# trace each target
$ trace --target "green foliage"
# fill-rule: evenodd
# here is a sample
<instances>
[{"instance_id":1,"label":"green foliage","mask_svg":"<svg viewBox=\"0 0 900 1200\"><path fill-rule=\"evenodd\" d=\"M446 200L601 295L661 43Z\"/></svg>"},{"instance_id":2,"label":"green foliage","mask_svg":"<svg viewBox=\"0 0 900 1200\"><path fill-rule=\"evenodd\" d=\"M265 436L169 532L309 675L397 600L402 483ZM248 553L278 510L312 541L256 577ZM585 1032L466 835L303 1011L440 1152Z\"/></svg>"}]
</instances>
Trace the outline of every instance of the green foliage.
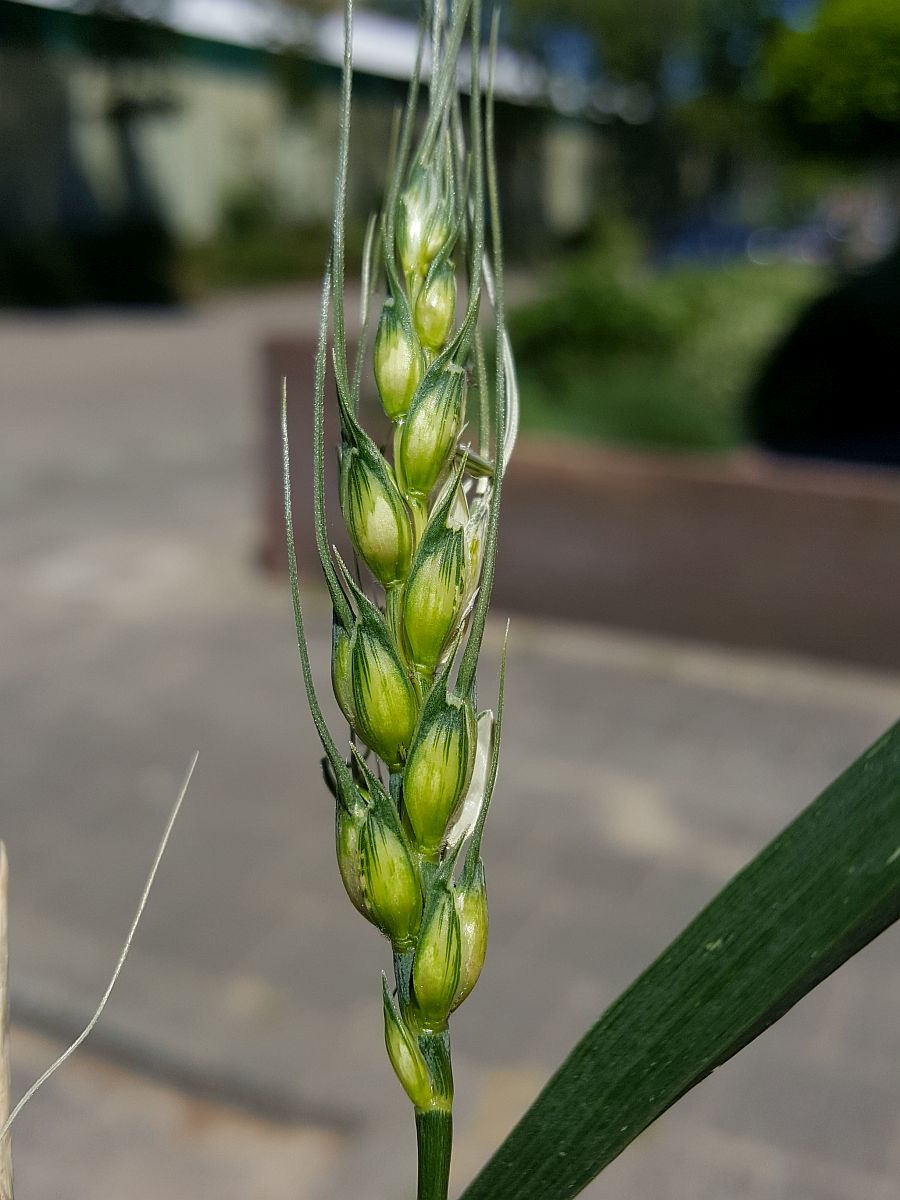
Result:
<instances>
[{"instance_id":1,"label":"green foliage","mask_svg":"<svg viewBox=\"0 0 900 1200\"><path fill-rule=\"evenodd\" d=\"M713 1070L759 1035L829 974L900 917L900 723L887 732L728 885L586 1034L464 1196L463 1200L565 1200L576 1194L650 1123Z\"/></svg>"},{"instance_id":2,"label":"green foliage","mask_svg":"<svg viewBox=\"0 0 900 1200\"><path fill-rule=\"evenodd\" d=\"M178 251L176 262L179 290L184 295L195 296L218 290L320 279L322 271L322 263L327 256L331 231L324 225L286 227L274 222L265 222L253 219L245 232L230 228L212 240L183 247ZM362 230L350 228L348 258L354 266L361 256ZM242 219L256 214L240 213Z\"/></svg>"},{"instance_id":3,"label":"green foliage","mask_svg":"<svg viewBox=\"0 0 900 1200\"><path fill-rule=\"evenodd\" d=\"M655 78L666 49L681 40L693 23L693 0L644 0L637 14L632 0L605 0L602 4L592 0L560 0L551 6L547 0L517 0L512 7L528 19L571 22L597 38L602 45L604 62L616 77L631 80Z\"/></svg>"},{"instance_id":4,"label":"green foliage","mask_svg":"<svg viewBox=\"0 0 900 1200\"><path fill-rule=\"evenodd\" d=\"M270 183L258 177L248 168L244 175L221 195L218 231L207 241L179 246L176 259L178 281L181 293L192 296L222 289L261 286L322 278L322 263L328 259L331 237L330 225L322 222L303 224L287 222L279 212L276 193ZM352 270L359 270L365 231L358 222L349 225L346 236L346 255Z\"/></svg>"},{"instance_id":5,"label":"green foliage","mask_svg":"<svg viewBox=\"0 0 900 1200\"><path fill-rule=\"evenodd\" d=\"M596 39L604 67L616 79L658 84L666 60L674 53L698 54L706 82L718 93L734 91L744 70L751 68L759 42L769 33L775 9L774 0L642 0L637 5L631 0L539 0L514 0L509 9L526 22L570 22ZM734 54L735 45L746 46L745 62Z\"/></svg>"},{"instance_id":6,"label":"green foliage","mask_svg":"<svg viewBox=\"0 0 900 1200\"><path fill-rule=\"evenodd\" d=\"M626 263L611 264L605 251L585 257L560 274L541 298L518 309L510 321L519 364L524 426L636 445L711 450L733 446L743 438L742 409L745 393L768 348L805 301L825 282L819 269L787 264L765 266L743 263L713 268L691 266L655 274Z\"/></svg>"},{"instance_id":7,"label":"green foliage","mask_svg":"<svg viewBox=\"0 0 900 1200\"><path fill-rule=\"evenodd\" d=\"M812 149L854 156L867 155L895 149L900 128L900 5L894 0L830 0L822 6L814 25L806 32L786 31L772 45L765 72L770 98L785 127L799 140Z\"/></svg>"}]
</instances>

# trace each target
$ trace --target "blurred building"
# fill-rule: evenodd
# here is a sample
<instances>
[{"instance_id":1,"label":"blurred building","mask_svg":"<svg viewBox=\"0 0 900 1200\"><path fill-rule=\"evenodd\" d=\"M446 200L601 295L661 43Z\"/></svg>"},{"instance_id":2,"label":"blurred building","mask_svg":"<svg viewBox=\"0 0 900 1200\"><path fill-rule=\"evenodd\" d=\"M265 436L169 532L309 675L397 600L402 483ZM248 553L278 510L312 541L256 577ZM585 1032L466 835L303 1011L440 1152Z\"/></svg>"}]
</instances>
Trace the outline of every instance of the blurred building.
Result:
<instances>
[{"instance_id":1,"label":"blurred building","mask_svg":"<svg viewBox=\"0 0 900 1200\"><path fill-rule=\"evenodd\" d=\"M158 254L173 243L202 243L216 236L225 221L264 218L300 227L326 225L331 211L338 89L343 33L339 12L316 19L299 10L260 0L101 0L88 5L60 0L0 0L0 294L40 289L42 271L53 272L63 243L79 242L91 271L118 261L125 276L135 250ZM587 97L571 96L532 59L503 48L497 62L499 152L513 239L525 240L537 230L566 236L580 232L590 219L602 140ZM360 219L379 199L392 116L416 60L416 26L396 18L360 12L355 25L355 133L351 213ZM128 298L125 279L110 298ZM136 291L153 299L153 286Z\"/></svg>"}]
</instances>

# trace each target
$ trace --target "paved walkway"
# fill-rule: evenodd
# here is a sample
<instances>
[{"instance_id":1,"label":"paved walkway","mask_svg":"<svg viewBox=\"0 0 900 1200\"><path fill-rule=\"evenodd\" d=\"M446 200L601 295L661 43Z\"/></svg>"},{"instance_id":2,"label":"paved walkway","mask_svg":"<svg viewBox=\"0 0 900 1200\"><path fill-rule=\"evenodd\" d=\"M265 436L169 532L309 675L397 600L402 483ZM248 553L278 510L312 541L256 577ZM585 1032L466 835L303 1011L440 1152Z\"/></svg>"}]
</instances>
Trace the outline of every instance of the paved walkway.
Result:
<instances>
[{"instance_id":1,"label":"paved walkway","mask_svg":"<svg viewBox=\"0 0 900 1200\"><path fill-rule=\"evenodd\" d=\"M304 705L285 587L255 574L254 350L259 334L310 322L315 296L286 293L261 299L236 298L189 314L0 320L0 465L3 661L0 722L0 831L9 845L12 879L12 984L20 1083L52 1054L28 1027L60 1037L78 1028L103 990L180 778L195 748L202 752L195 782L122 981L88 1053L23 1116L16 1144L20 1200L145 1195L384 1200L408 1195L414 1154L409 1108L390 1074L381 1044L379 976L386 950L343 897L332 857L332 813L319 779L316 746ZM517 620L512 631L503 772L485 844L493 939L483 982L455 1019L459 1139L455 1181L460 1187L515 1119L581 1031L733 873L900 712L900 679ZM860 955L736 1060L716 1073L624 1154L587 1194L608 1200L889 1200L900 1175L900 939L894 930ZM326 688L328 612L316 592L309 603L313 655ZM495 688L499 625L485 653L483 697ZM114 1078L123 1103L108 1102Z\"/></svg>"}]
</instances>

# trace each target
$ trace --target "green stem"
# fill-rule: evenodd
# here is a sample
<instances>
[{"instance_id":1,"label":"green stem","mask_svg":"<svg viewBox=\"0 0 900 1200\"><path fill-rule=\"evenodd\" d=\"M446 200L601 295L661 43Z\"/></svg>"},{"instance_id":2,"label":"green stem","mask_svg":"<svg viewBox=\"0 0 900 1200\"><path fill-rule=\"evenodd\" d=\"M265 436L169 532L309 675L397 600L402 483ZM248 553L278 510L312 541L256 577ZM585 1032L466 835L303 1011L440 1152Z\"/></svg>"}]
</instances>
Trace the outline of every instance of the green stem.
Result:
<instances>
[{"instance_id":1,"label":"green stem","mask_svg":"<svg viewBox=\"0 0 900 1200\"><path fill-rule=\"evenodd\" d=\"M426 1111L416 1110L416 1124L418 1155L418 1177L417 1200L447 1200L452 1142L452 1115L450 1111L434 1110Z\"/></svg>"},{"instance_id":2,"label":"green stem","mask_svg":"<svg viewBox=\"0 0 900 1200\"><path fill-rule=\"evenodd\" d=\"M453 1085L449 1031L446 1027L439 1031L418 1030L417 1039L432 1081L434 1107L427 1110L416 1109L416 1120L418 1159L418 1177L417 1200L447 1200L452 1144L452 1115ZM414 1031L418 1025L412 989L412 974L414 951L394 949L393 962L398 1001L403 1018ZM430 863L419 860L426 891L436 868Z\"/></svg>"},{"instance_id":3,"label":"green stem","mask_svg":"<svg viewBox=\"0 0 900 1200\"><path fill-rule=\"evenodd\" d=\"M411 977L413 958L413 953L409 951L400 951L395 949L393 957L394 972L397 989L397 996L401 1012L405 1019L410 1007L411 993Z\"/></svg>"},{"instance_id":4,"label":"green stem","mask_svg":"<svg viewBox=\"0 0 900 1200\"><path fill-rule=\"evenodd\" d=\"M414 496L406 496L407 502L412 516L414 545L416 549L421 542L428 521L429 514L427 500L423 498Z\"/></svg>"},{"instance_id":5,"label":"green stem","mask_svg":"<svg viewBox=\"0 0 900 1200\"><path fill-rule=\"evenodd\" d=\"M407 272L405 277L410 313L414 313L417 301L425 279L416 272Z\"/></svg>"},{"instance_id":6,"label":"green stem","mask_svg":"<svg viewBox=\"0 0 900 1200\"><path fill-rule=\"evenodd\" d=\"M447 1200L452 1143L452 1113L453 1087L449 1032L446 1028L439 1032L419 1031L418 1042L434 1085L435 1107L428 1110L416 1109L416 1121L418 1156L418 1181L417 1200ZM394 951L394 970L399 1004L405 1020L414 1020L411 975L414 955L411 951ZM433 869L429 864L422 864L427 878Z\"/></svg>"},{"instance_id":7,"label":"green stem","mask_svg":"<svg viewBox=\"0 0 900 1200\"><path fill-rule=\"evenodd\" d=\"M449 1029L441 1031L420 1033L418 1040L434 1085L435 1107L428 1111L416 1110L416 1119L418 1154L418 1187L417 1200L447 1200L452 1146L452 1116L453 1084L450 1051Z\"/></svg>"},{"instance_id":8,"label":"green stem","mask_svg":"<svg viewBox=\"0 0 900 1200\"><path fill-rule=\"evenodd\" d=\"M416 685L423 698L428 695L434 680L434 670L430 668L424 668L414 664L414 670L416 677Z\"/></svg>"},{"instance_id":9,"label":"green stem","mask_svg":"<svg viewBox=\"0 0 900 1200\"><path fill-rule=\"evenodd\" d=\"M404 650L404 640L402 632L402 614L403 584L387 587L385 595L385 613L388 629L399 653L403 656Z\"/></svg>"}]
</instances>

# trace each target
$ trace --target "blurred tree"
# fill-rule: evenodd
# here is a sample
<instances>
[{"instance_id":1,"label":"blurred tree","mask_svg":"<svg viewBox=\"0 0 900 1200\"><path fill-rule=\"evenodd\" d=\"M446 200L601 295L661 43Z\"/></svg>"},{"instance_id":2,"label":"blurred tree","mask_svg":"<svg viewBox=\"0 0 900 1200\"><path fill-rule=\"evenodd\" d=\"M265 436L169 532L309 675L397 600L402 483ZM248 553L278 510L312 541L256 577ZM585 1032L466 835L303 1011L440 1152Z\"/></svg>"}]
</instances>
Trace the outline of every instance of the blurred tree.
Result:
<instances>
[{"instance_id":1,"label":"blurred tree","mask_svg":"<svg viewBox=\"0 0 900 1200\"><path fill-rule=\"evenodd\" d=\"M605 69L614 79L656 85L662 81L673 56L692 58L699 69L703 85L718 90L731 90L742 84L748 70L752 69L760 47L774 25L781 5L777 0L594 0L514 0L512 7L522 21L542 25L566 22L579 26L597 40Z\"/></svg>"},{"instance_id":2,"label":"blurred tree","mask_svg":"<svg viewBox=\"0 0 900 1200\"><path fill-rule=\"evenodd\" d=\"M667 48L682 42L690 25L698 0L643 0L636 6L634 0L555 0L514 0L511 8L521 22L543 26L566 23L578 26L597 40L605 68L615 79L653 84L660 78Z\"/></svg>"},{"instance_id":3,"label":"blurred tree","mask_svg":"<svg viewBox=\"0 0 900 1200\"><path fill-rule=\"evenodd\" d=\"M412 20L416 20L421 10L421 0L375 0L375 2L366 4L366 8L373 8L385 13L407 17ZM316 15L331 12L342 12L344 7L344 0L286 0L289 4L306 12Z\"/></svg>"},{"instance_id":4,"label":"blurred tree","mask_svg":"<svg viewBox=\"0 0 900 1200\"><path fill-rule=\"evenodd\" d=\"M753 387L748 408L748 426L754 437L768 447L781 452L900 466L900 413L892 380L896 367L896 315L900 306L900 248L872 268L850 276L807 308L768 358Z\"/></svg>"},{"instance_id":5,"label":"blurred tree","mask_svg":"<svg viewBox=\"0 0 900 1200\"><path fill-rule=\"evenodd\" d=\"M519 34L530 30L530 42L539 53L543 32L565 21L581 28L594 39L603 83L639 85L646 100L647 119L635 124L624 108L625 124L612 129L620 160L624 207L654 235L664 234L690 208L711 206L732 184L735 163L755 140L754 115L757 72L763 46L777 22L782 0L551 0L512 0ZM688 154L703 166L688 175L683 168Z\"/></svg>"},{"instance_id":6,"label":"blurred tree","mask_svg":"<svg viewBox=\"0 0 900 1200\"><path fill-rule=\"evenodd\" d=\"M855 158L895 154L900 124L900 3L896 0L826 0L811 27L804 31L784 31L773 43L765 64L765 75L771 100L784 128L803 148Z\"/></svg>"}]
</instances>

